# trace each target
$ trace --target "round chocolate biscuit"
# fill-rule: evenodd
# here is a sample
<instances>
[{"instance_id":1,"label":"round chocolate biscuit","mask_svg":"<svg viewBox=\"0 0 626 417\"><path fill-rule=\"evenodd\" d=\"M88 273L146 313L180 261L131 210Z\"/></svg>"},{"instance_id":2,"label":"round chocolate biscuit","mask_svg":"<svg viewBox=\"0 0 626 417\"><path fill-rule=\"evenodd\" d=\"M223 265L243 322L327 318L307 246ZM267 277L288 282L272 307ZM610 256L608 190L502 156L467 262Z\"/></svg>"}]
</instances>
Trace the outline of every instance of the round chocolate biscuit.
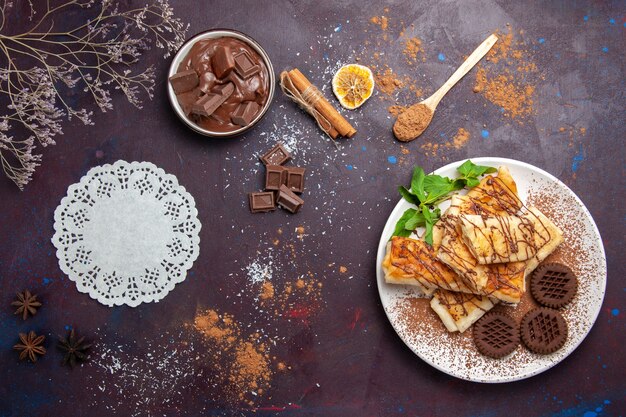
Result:
<instances>
[{"instance_id":1,"label":"round chocolate biscuit","mask_svg":"<svg viewBox=\"0 0 626 417\"><path fill-rule=\"evenodd\" d=\"M479 352L484 355L494 358L501 358L513 352L519 343L519 329L517 324L513 318L501 312L489 312L482 317L474 326L473 331L474 342Z\"/></svg>"},{"instance_id":2,"label":"round chocolate biscuit","mask_svg":"<svg viewBox=\"0 0 626 417\"><path fill-rule=\"evenodd\" d=\"M555 352L563 346L568 336L568 330L566 322L560 313L556 310L543 307L539 307L528 312L522 319L520 329L521 337L524 344L530 351L540 354L549 354Z\"/></svg>"},{"instance_id":3,"label":"round chocolate biscuit","mask_svg":"<svg viewBox=\"0 0 626 417\"><path fill-rule=\"evenodd\" d=\"M531 279L530 291L533 296L538 303L544 306L552 308L559 308L565 306L574 298L577 288L577 280L575 274L567 266L557 263L549 263L540 266L535 270Z\"/></svg>"}]
</instances>

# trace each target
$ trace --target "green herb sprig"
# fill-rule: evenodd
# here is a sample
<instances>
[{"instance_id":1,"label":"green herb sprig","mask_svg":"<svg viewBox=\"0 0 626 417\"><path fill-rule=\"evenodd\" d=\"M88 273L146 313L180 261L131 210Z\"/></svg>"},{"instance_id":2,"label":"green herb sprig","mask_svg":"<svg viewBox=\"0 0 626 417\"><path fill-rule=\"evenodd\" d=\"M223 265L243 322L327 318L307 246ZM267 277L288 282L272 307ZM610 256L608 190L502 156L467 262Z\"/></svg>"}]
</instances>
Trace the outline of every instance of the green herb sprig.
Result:
<instances>
[{"instance_id":1,"label":"green herb sprig","mask_svg":"<svg viewBox=\"0 0 626 417\"><path fill-rule=\"evenodd\" d=\"M418 227L425 227L424 240L432 246L433 241L432 230L434 225L440 217L441 212L437 206L442 202L450 198L453 192L466 188L473 188L480 183L479 176L496 172L496 168L477 165L468 160L457 168L460 176L454 179L433 174L427 175L419 165L414 168L410 188L399 186L398 190L402 198L418 207L407 209L396 224L393 235L407 237Z\"/></svg>"}]
</instances>

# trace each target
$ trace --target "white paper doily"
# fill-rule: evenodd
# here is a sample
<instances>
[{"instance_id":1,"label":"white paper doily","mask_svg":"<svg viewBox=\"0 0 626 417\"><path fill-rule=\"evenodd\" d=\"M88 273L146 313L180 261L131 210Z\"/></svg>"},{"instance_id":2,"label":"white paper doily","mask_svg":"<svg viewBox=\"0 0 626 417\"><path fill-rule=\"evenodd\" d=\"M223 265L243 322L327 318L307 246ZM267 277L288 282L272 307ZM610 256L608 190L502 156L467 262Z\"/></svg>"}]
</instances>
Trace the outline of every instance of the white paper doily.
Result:
<instances>
[{"instance_id":1,"label":"white paper doily","mask_svg":"<svg viewBox=\"0 0 626 417\"><path fill-rule=\"evenodd\" d=\"M60 268L77 286L78 290L109 306L126 304L133 307L145 302L159 301L178 283L183 281L199 253L199 233L201 226L193 197L178 183L177 178L148 162L129 162L121 161L92 168L78 183L71 185L55 212L54 234L52 241L57 250Z\"/></svg>"}]
</instances>

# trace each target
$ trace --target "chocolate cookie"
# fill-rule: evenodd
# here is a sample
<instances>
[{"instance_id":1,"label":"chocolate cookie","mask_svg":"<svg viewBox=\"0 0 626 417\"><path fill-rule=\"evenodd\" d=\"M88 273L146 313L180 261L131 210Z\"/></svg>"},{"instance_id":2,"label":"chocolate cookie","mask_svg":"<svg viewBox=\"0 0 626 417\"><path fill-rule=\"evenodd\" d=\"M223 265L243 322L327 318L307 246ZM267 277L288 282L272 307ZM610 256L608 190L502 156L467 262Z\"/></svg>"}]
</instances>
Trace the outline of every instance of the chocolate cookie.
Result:
<instances>
[{"instance_id":1,"label":"chocolate cookie","mask_svg":"<svg viewBox=\"0 0 626 417\"><path fill-rule=\"evenodd\" d=\"M476 347L481 354L494 358L501 358L513 352L519 343L519 332L517 324L510 316L500 312L489 312L482 317L474 326L473 331L473 336Z\"/></svg>"},{"instance_id":2,"label":"chocolate cookie","mask_svg":"<svg viewBox=\"0 0 626 417\"><path fill-rule=\"evenodd\" d=\"M523 342L530 351L540 354L549 354L555 352L563 346L567 338L568 333L567 324L561 315L557 310L540 307L530 311L523 317L520 328L521 336Z\"/></svg>"},{"instance_id":3,"label":"chocolate cookie","mask_svg":"<svg viewBox=\"0 0 626 417\"><path fill-rule=\"evenodd\" d=\"M559 308L564 306L572 300L577 290L577 279L571 269L564 265L557 263L548 263L540 266L535 270L531 279L530 291L533 296L538 303L547 307L554 308Z\"/></svg>"}]
</instances>

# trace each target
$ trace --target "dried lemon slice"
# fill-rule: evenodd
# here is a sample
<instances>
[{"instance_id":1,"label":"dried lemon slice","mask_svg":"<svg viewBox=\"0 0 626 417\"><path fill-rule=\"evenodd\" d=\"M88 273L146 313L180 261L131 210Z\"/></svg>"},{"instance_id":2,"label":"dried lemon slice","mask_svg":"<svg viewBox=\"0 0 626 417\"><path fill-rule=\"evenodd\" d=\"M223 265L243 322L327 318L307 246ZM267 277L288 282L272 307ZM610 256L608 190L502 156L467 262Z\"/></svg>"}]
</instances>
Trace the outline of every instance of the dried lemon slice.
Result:
<instances>
[{"instance_id":1,"label":"dried lemon slice","mask_svg":"<svg viewBox=\"0 0 626 417\"><path fill-rule=\"evenodd\" d=\"M333 78L332 83L333 91L342 106L348 109L355 109L359 107L372 95L374 88L374 78L371 70L367 67L357 64L350 64L342 67L337 71Z\"/></svg>"}]
</instances>

